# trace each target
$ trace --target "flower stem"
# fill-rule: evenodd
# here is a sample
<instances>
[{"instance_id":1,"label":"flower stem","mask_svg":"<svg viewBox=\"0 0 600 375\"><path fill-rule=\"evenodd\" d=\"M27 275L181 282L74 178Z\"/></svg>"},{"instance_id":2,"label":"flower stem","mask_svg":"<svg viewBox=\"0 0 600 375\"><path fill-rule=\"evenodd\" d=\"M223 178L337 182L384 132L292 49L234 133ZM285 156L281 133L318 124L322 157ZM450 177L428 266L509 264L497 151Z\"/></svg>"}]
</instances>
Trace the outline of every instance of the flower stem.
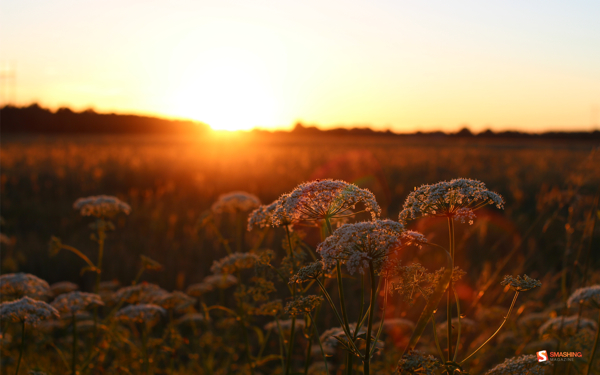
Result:
<instances>
[{"instance_id":1,"label":"flower stem","mask_svg":"<svg viewBox=\"0 0 600 375\"><path fill-rule=\"evenodd\" d=\"M499 332L503 326L507 321L514 306L516 301L519 294L517 290L513 299L510 307L506 316L500 326L486 341L467 357L459 363L461 365L464 363L474 355L481 349Z\"/></svg>"},{"instance_id":2,"label":"flower stem","mask_svg":"<svg viewBox=\"0 0 600 375\"><path fill-rule=\"evenodd\" d=\"M20 349L17 364L15 375L18 375L19 371L20 364L22 356L24 350L25 336L25 320L23 320L22 323L22 332Z\"/></svg>"},{"instance_id":3,"label":"flower stem","mask_svg":"<svg viewBox=\"0 0 600 375\"><path fill-rule=\"evenodd\" d=\"M73 334L72 357L72 374L75 375L77 374L77 369L76 371L77 365L77 329L76 324L77 326L76 316L74 312L72 314Z\"/></svg>"},{"instance_id":4,"label":"flower stem","mask_svg":"<svg viewBox=\"0 0 600 375\"><path fill-rule=\"evenodd\" d=\"M451 296L453 288L453 283L451 278L450 281L447 291L448 291L447 300L447 339L448 355L448 359L452 358L452 321ZM454 266L454 227L453 218L449 216L448 220L449 234L449 243L450 255L452 259L452 268L451 272L453 272Z\"/></svg>"},{"instance_id":5,"label":"flower stem","mask_svg":"<svg viewBox=\"0 0 600 375\"><path fill-rule=\"evenodd\" d=\"M313 318L311 313L308 313L308 318L309 316L311 324L313 327L314 333L319 345L323 358L325 365L326 374L330 375L329 374L327 357L323 349L319 334L316 325L316 323Z\"/></svg>"},{"instance_id":6,"label":"flower stem","mask_svg":"<svg viewBox=\"0 0 600 375\"><path fill-rule=\"evenodd\" d=\"M594 363L594 359L596 350L598 345L600 334L600 313L599 311L598 322L598 326L595 338L594 345L592 349L589 363L586 371L586 375L589 375Z\"/></svg>"},{"instance_id":7,"label":"flower stem","mask_svg":"<svg viewBox=\"0 0 600 375\"><path fill-rule=\"evenodd\" d=\"M440 346L439 341L437 334L437 330L435 322L434 314L432 314L431 317L433 333L434 339L439 356L440 354L440 359L445 362L445 358Z\"/></svg>"},{"instance_id":8,"label":"flower stem","mask_svg":"<svg viewBox=\"0 0 600 375\"><path fill-rule=\"evenodd\" d=\"M375 275L373 266L372 261L369 261L369 266L371 286L371 297L368 322L366 340L366 352L364 360L364 375L369 375L370 371L371 347L371 335L374 313L377 294L377 285L375 281Z\"/></svg>"},{"instance_id":9,"label":"flower stem","mask_svg":"<svg viewBox=\"0 0 600 375\"><path fill-rule=\"evenodd\" d=\"M458 325L457 339L453 358L453 361L456 362L460 342L461 334L461 320L460 303L456 290L453 285L452 288L454 295L457 309Z\"/></svg>"}]
</instances>

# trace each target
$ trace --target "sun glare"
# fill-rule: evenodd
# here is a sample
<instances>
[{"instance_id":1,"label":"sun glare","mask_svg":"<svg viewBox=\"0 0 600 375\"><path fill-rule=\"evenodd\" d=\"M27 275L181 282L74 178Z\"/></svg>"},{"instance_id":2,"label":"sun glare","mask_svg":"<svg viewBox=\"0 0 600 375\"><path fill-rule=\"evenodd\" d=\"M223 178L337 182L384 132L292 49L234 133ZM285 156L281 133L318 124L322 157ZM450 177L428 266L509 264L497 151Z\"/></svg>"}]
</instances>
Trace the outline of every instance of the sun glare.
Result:
<instances>
[{"instance_id":1,"label":"sun glare","mask_svg":"<svg viewBox=\"0 0 600 375\"><path fill-rule=\"evenodd\" d=\"M252 59L245 56L238 51L220 51L215 53L208 59L204 56L198 57L184 68L179 74L178 85L174 88L170 99L172 103L173 112L180 116L194 119L207 124L214 130L225 130L229 131L248 130L257 127L270 127L276 122L277 103L269 89L268 77L258 64Z\"/></svg>"}]
</instances>

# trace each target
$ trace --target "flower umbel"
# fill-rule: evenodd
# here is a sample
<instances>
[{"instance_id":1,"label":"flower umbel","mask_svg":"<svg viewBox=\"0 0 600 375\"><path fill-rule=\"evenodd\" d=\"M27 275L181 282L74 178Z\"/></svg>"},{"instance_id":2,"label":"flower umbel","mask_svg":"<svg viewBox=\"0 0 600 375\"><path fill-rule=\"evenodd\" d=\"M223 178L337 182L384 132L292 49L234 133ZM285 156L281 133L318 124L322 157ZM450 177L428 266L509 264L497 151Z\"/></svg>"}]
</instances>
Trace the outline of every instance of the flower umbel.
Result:
<instances>
[{"instance_id":1,"label":"flower umbel","mask_svg":"<svg viewBox=\"0 0 600 375\"><path fill-rule=\"evenodd\" d=\"M23 273L12 273L0 276L0 295L2 299L15 299L27 296L36 299L45 299L52 294L48 283L45 281L31 274Z\"/></svg>"},{"instance_id":2,"label":"flower umbel","mask_svg":"<svg viewBox=\"0 0 600 375\"><path fill-rule=\"evenodd\" d=\"M212 212L216 214L229 213L236 213L250 211L260 206L260 200L256 196L246 192L240 191L236 191L221 195L220 195L217 201L211 207Z\"/></svg>"},{"instance_id":3,"label":"flower umbel","mask_svg":"<svg viewBox=\"0 0 600 375\"><path fill-rule=\"evenodd\" d=\"M285 195L280 198L273 214L272 219L274 225L282 225L287 221L312 221L347 216L347 211L355 208L357 204L362 203L366 211L370 212L373 219L380 215L381 210L377 203L373 194L368 189L362 189L355 185L339 180L316 180L311 182L301 184L290 193Z\"/></svg>"},{"instance_id":4,"label":"flower umbel","mask_svg":"<svg viewBox=\"0 0 600 375\"><path fill-rule=\"evenodd\" d=\"M61 313L68 313L72 314L85 309L91 306L101 306L105 304L97 294L74 291L60 295L50 304Z\"/></svg>"},{"instance_id":5,"label":"flower umbel","mask_svg":"<svg viewBox=\"0 0 600 375\"><path fill-rule=\"evenodd\" d=\"M580 303L591 302L596 304L600 304L600 285L593 285L595 286L586 287L577 289L569 298L567 302L568 306L570 307L576 303Z\"/></svg>"},{"instance_id":6,"label":"flower umbel","mask_svg":"<svg viewBox=\"0 0 600 375\"><path fill-rule=\"evenodd\" d=\"M10 302L5 302L0 304L0 319L2 320L7 319L13 322L23 322L34 325L38 323L39 321L54 318L59 318L59 312L53 307L46 302L35 300L26 296L18 300Z\"/></svg>"},{"instance_id":7,"label":"flower umbel","mask_svg":"<svg viewBox=\"0 0 600 375\"><path fill-rule=\"evenodd\" d=\"M109 217L121 212L129 214L132 208L126 203L113 196L100 195L98 196L92 196L84 198L80 198L75 201L73 205L73 209L79 210L82 216Z\"/></svg>"},{"instance_id":8,"label":"flower umbel","mask_svg":"<svg viewBox=\"0 0 600 375\"><path fill-rule=\"evenodd\" d=\"M542 285L540 281L532 278L526 275L514 277L509 275L506 275L501 283L504 286L509 285L511 289L515 291L520 292L526 291L534 288L539 287Z\"/></svg>"},{"instance_id":9,"label":"flower umbel","mask_svg":"<svg viewBox=\"0 0 600 375\"><path fill-rule=\"evenodd\" d=\"M323 301L323 297L314 295L310 295L306 296L297 297L295 300L288 303L285 308L285 313L293 316L310 313L312 311Z\"/></svg>"},{"instance_id":10,"label":"flower umbel","mask_svg":"<svg viewBox=\"0 0 600 375\"><path fill-rule=\"evenodd\" d=\"M474 217L473 211L488 204L492 204L502 210L504 202L502 197L496 193L489 191L483 182L470 179L454 179L450 181L444 181L431 185L423 185L409 194L399 215L399 221L404 222L424 216L435 216L456 217L464 222L466 220L472 221Z\"/></svg>"}]
</instances>

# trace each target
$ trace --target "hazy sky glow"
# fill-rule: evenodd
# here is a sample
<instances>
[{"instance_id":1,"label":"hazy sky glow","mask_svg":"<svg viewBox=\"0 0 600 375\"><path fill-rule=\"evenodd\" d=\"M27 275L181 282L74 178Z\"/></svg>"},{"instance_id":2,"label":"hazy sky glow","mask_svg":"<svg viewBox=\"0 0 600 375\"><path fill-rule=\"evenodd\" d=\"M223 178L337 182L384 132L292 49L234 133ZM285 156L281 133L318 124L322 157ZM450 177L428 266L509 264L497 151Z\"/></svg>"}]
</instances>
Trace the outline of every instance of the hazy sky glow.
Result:
<instances>
[{"instance_id":1,"label":"hazy sky glow","mask_svg":"<svg viewBox=\"0 0 600 375\"><path fill-rule=\"evenodd\" d=\"M157 115L173 118L192 118L217 128L290 127L297 121L327 128L337 126L363 126L400 131L455 130L465 124L478 131L486 128L534 131L551 130L589 130L600 122L600 1L401 1L254 1L232 0L226 1L4 0L0 4L0 68L16 67L16 104L23 105L36 101L50 108L69 106L79 111L93 106L94 110ZM10 93L9 79L2 79L2 94Z\"/></svg>"}]
</instances>

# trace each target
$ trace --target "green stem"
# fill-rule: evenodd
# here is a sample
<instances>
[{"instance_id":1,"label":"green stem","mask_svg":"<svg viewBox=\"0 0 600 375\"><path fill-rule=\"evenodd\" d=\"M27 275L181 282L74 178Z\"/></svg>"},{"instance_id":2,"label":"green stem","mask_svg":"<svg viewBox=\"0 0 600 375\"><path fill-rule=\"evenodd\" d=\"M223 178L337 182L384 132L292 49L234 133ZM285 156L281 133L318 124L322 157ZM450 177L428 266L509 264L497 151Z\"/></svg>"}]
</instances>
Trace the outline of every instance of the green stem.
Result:
<instances>
[{"instance_id":1,"label":"green stem","mask_svg":"<svg viewBox=\"0 0 600 375\"><path fill-rule=\"evenodd\" d=\"M366 352L364 362L364 375L369 375L370 371L371 347L371 334L376 300L377 295L376 291L377 287L375 280L375 275L373 265L371 261L369 261L369 265L371 288L371 296L368 321L366 341Z\"/></svg>"},{"instance_id":2,"label":"green stem","mask_svg":"<svg viewBox=\"0 0 600 375\"><path fill-rule=\"evenodd\" d=\"M146 327L145 323L141 323L143 324L142 331L142 345L143 365L142 372L143 374L147 374L149 369L149 362L147 348L147 336Z\"/></svg>"},{"instance_id":3,"label":"green stem","mask_svg":"<svg viewBox=\"0 0 600 375\"><path fill-rule=\"evenodd\" d=\"M295 335L295 323L296 317L292 315L291 328L290 335L290 339L288 343L288 348L286 357L286 361L285 374L289 375L291 369L291 365L292 359L291 361L292 354Z\"/></svg>"},{"instance_id":4,"label":"green stem","mask_svg":"<svg viewBox=\"0 0 600 375\"><path fill-rule=\"evenodd\" d=\"M457 309L458 325L457 339L454 352L453 361L456 362L458 353L461 335L461 319L460 302L455 288L452 285L452 288L454 295Z\"/></svg>"},{"instance_id":5,"label":"green stem","mask_svg":"<svg viewBox=\"0 0 600 375\"><path fill-rule=\"evenodd\" d=\"M345 303L344 292L343 282L342 278L341 265L340 261L338 259L336 266L337 277L339 294L340 301L342 313L342 316L345 328L349 333L350 331L349 324L347 314Z\"/></svg>"},{"instance_id":6,"label":"green stem","mask_svg":"<svg viewBox=\"0 0 600 375\"><path fill-rule=\"evenodd\" d=\"M599 312L598 321L598 326L595 338L594 345L592 349L589 364L586 371L586 375L589 375L594 363L594 359L596 350L598 345L600 334L600 314Z\"/></svg>"},{"instance_id":7,"label":"green stem","mask_svg":"<svg viewBox=\"0 0 600 375\"><path fill-rule=\"evenodd\" d=\"M440 358L443 362L444 361L446 360L440 346L439 341L437 334L437 330L435 322L434 314L432 314L431 317L433 332L434 339L439 356L440 354Z\"/></svg>"},{"instance_id":8,"label":"green stem","mask_svg":"<svg viewBox=\"0 0 600 375\"><path fill-rule=\"evenodd\" d=\"M75 375L77 374L77 369L76 371L77 365L77 329L76 325L77 325L75 312L72 313L73 335L72 356L72 374Z\"/></svg>"},{"instance_id":9,"label":"green stem","mask_svg":"<svg viewBox=\"0 0 600 375\"><path fill-rule=\"evenodd\" d=\"M97 273L95 285L94 289L96 294L99 294L99 287L101 278L103 257L105 234L105 223L103 219L98 219L96 224L98 232L98 259L96 267L97 269ZM93 312L94 328L94 342L96 342L98 335L98 307L94 306Z\"/></svg>"},{"instance_id":10,"label":"green stem","mask_svg":"<svg viewBox=\"0 0 600 375\"><path fill-rule=\"evenodd\" d=\"M305 362L304 375L308 375L309 364L311 359L311 351L313 334L309 334L309 337L307 338L307 342L305 358ZM310 324L315 324L311 322Z\"/></svg>"},{"instance_id":11,"label":"green stem","mask_svg":"<svg viewBox=\"0 0 600 375\"><path fill-rule=\"evenodd\" d=\"M316 323L313 318L311 313L308 314L309 317L314 330L315 337L317 337L317 339L325 364L326 374L330 375L329 374L328 366L327 357L324 351L316 325Z\"/></svg>"},{"instance_id":12,"label":"green stem","mask_svg":"<svg viewBox=\"0 0 600 375\"><path fill-rule=\"evenodd\" d=\"M22 323L22 331L21 342L18 360L15 374L18 375L19 371L20 365L21 360L24 349L25 337L25 320L23 320Z\"/></svg>"},{"instance_id":13,"label":"green stem","mask_svg":"<svg viewBox=\"0 0 600 375\"><path fill-rule=\"evenodd\" d=\"M458 364L462 365L468 360L487 344L501 329L508 319L517 299L519 292L517 291L513 299L510 307L506 316L498 329L480 346L473 352Z\"/></svg>"}]
</instances>

